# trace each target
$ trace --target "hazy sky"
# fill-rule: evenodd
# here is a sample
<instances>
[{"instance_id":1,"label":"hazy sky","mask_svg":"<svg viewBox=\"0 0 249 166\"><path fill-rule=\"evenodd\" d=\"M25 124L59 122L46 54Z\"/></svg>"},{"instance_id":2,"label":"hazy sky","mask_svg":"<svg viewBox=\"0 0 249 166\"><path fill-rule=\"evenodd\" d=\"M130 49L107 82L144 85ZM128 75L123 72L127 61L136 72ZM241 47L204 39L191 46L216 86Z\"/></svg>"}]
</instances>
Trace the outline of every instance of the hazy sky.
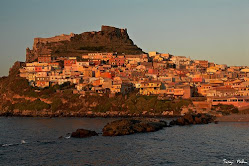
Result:
<instances>
[{"instance_id":1,"label":"hazy sky","mask_svg":"<svg viewBox=\"0 0 249 166\"><path fill-rule=\"evenodd\" d=\"M193 59L209 60L218 63L224 63L230 65L249 65L249 0L0 0L0 76L7 75L10 66L16 61L25 61L25 51L26 47L32 47L34 37L50 37L64 33L69 34L70 32L77 33L81 33L87 31L99 31L102 24L105 25L115 26L121 28L127 28L131 39L141 48L145 51L156 51L164 53L170 53L177 56L189 56Z\"/></svg>"}]
</instances>

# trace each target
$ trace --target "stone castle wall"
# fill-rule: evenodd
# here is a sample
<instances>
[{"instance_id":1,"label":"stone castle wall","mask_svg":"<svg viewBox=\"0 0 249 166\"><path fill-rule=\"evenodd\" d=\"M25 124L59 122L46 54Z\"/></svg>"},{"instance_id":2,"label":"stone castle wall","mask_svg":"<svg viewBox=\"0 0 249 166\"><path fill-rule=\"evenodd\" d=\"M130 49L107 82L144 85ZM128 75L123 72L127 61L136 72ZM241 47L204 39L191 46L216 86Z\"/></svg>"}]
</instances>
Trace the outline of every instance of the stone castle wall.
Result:
<instances>
[{"instance_id":1,"label":"stone castle wall","mask_svg":"<svg viewBox=\"0 0 249 166\"><path fill-rule=\"evenodd\" d=\"M43 44L54 42L64 41L66 40L70 41L70 38L74 36L74 34L72 33L69 35L63 34L61 35L49 38L34 38L34 45L36 45L38 43L45 43Z\"/></svg>"},{"instance_id":2,"label":"stone castle wall","mask_svg":"<svg viewBox=\"0 0 249 166\"><path fill-rule=\"evenodd\" d=\"M123 32L127 32L127 29L126 28L124 29L121 28L121 29L114 27L102 25L101 27L101 31L105 32L108 31L118 31L116 30Z\"/></svg>"}]
</instances>

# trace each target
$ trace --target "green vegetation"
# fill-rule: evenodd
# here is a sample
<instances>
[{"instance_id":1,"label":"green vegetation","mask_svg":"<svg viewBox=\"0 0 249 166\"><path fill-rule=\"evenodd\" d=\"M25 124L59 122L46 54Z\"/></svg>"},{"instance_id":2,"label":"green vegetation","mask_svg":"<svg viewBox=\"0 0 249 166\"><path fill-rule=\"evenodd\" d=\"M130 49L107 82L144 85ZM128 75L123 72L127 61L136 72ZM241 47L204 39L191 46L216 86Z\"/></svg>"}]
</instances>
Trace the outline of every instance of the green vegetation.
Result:
<instances>
[{"instance_id":1,"label":"green vegetation","mask_svg":"<svg viewBox=\"0 0 249 166\"><path fill-rule=\"evenodd\" d=\"M45 88L41 90L40 89L39 96L41 96L43 98L48 98L57 91L54 89L56 88L50 87L49 88Z\"/></svg>"},{"instance_id":2,"label":"green vegetation","mask_svg":"<svg viewBox=\"0 0 249 166\"><path fill-rule=\"evenodd\" d=\"M232 105L217 104L219 105L215 106L212 106L212 110L217 110L215 111L220 112L224 115L228 115L232 113L239 113L239 112L238 108Z\"/></svg>"},{"instance_id":3,"label":"green vegetation","mask_svg":"<svg viewBox=\"0 0 249 166\"><path fill-rule=\"evenodd\" d=\"M174 111L175 113L179 113L182 107L185 106L192 104L191 100L186 100L182 99L171 101L164 100L166 101L159 100L158 101L157 96L130 96L126 102L126 104L131 112L140 113L144 111L148 111L156 113L161 113L165 111Z\"/></svg>"},{"instance_id":4,"label":"green vegetation","mask_svg":"<svg viewBox=\"0 0 249 166\"><path fill-rule=\"evenodd\" d=\"M104 112L111 111L112 106L113 105L109 102L106 103L97 105L94 109L94 111L99 112Z\"/></svg>"},{"instance_id":5,"label":"green vegetation","mask_svg":"<svg viewBox=\"0 0 249 166\"><path fill-rule=\"evenodd\" d=\"M15 108L13 104L9 101L5 101L7 102L3 103L2 107L8 110L13 110Z\"/></svg>"},{"instance_id":6,"label":"green vegetation","mask_svg":"<svg viewBox=\"0 0 249 166\"><path fill-rule=\"evenodd\" d=\"M16 93L17 94L22 96L23 95L29 97L38 97L38 95L35 91L34 92L35 88L31 87L26 79L22 78L18 78L14 79L10 81L8 86L10 90Z\"/></svg>"},{"instance_id":7,"label":"green vegetation","mask_svg":"<svg viewBox=\"0 0 249 166\"><path fill-rule=\"evenodd\" d=\"M14 104L14 109L25 110L33 110L40 111L44 109L49 109L50 107L50 105L38 99L37 100L30 102L32 101L27 101L19 103Z\"/></svg>"},{"instance_id":8,"label":"green vegetation","mask_svg":"<svg viewBox=\"0 0 249 166\"><path fill-rule=\"evenodd\" d=\"M76 104L79 100L79 96L81 95L77 94L73 94L73 90L71 89L65 89L67 90L63 90L62 95L62 97L70 102L75 102Z\"/></svg>"},{"instance_id":9,"label":"green vegetation","mask_svg":"<svg viewBox=\"0 0 249 166\"><path fill-rule=\"evenodd\" d=\"M57 111L60 107L61 109L61 107L63 104L60 98L54 98L52 102L51 107L52 111Z\"/></svg>"},{"instance_id":10,"label":"green vegetation","mask_svg":"<svg viewBox=\"0 0 249 166\"><path fill-rule=\"evenodd\" d=\"M98 97L94 98L96 99L95 101L99 103L94 109L94 111L100 112L104 112L112 110L115 111L128 111L132 113L137 113L139 114L143 112L143 111L147 111L157 113L161 113L165 111L173 111L177 114L179 114L183 106L187 106L193 103L192 102L191 100L186 100L182 99L171 101L165 101L159 100L158 101L157 96L146 96L136 95L136 93L132 93L127 96L117 95L117 96L113 98L103 97Z\"/></svg>"},{"instance_id":11,"label":"green vegetation","mask_svg":"<svg viewBox=\"0 0 249 166\"><path fill-rule=\"evenodd\" d=\"M59 84L54 85L53 88L55 90L60 90L72 88L75 86L69 82L66 82L61 85L57 85Z\"/></svg>"}]
</instances>

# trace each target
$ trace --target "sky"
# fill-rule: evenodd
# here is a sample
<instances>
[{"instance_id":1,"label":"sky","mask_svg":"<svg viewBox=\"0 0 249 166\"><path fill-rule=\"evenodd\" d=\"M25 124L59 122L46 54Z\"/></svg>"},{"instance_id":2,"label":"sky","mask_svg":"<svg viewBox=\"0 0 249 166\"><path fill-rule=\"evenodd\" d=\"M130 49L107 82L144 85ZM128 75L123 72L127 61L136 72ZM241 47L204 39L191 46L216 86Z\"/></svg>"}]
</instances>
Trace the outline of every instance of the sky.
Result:
<instances>
[{"instance_id":1,"label":"sky","mask_svg":"<svg viewBox=\"0 0 249 166\"><path fill-rule=\"evenodd\" d=\"M220 64L236 65L239 66L249 65L249 0L121 0L37 0L0 0L0 76L8 75L8 71L15 61L25 61L25 52L27 47L32 48L34 37L50 37L61 34L68 34L72 32L77 34L88 31L99 31L102 25L114 26L120 28L127 28L130 37L144 52L155 51L162 53L170 53L176 56L185 56L193 59L206 60Z\"/></svg>"}]
</instances>

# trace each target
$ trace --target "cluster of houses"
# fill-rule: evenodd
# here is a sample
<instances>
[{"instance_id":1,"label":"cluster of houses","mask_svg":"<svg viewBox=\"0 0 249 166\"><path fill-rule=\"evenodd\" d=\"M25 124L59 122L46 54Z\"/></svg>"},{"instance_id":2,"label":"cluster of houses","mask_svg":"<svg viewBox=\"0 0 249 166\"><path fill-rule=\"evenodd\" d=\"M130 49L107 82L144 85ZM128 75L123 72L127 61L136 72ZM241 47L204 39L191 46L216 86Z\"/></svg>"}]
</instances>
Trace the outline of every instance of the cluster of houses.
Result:
<instances>
[{"instance_id":1,"label":"cluster of houses","mask_svg":"<svg viewBox=\"0 0 249 166\"><path fill-rule=\"evenodd\" d=\"M163 54L156 52L149 52L148 54L134 55L118 55L115 53L90 53L77 57L54 57L50 55L40 55L37 60L31 63L26 63L25 67L20 69L20 77L26 78L32 86L43 88L58 84L59 85L69 82L75 85L75 93L85 94L85 92L102 94L107 93L114 95L118 93L126 94L136 89L142 95L158 95L159 98L190 98L196 96L202 96L207 97L210 102L214 105L220 103L226 104L226 103L238 106L249 106L249 68L245 66L230 66L217 64L203 60L195 60L182 56L174 56L170 54Z\"/></svg>"}]
</instances>

